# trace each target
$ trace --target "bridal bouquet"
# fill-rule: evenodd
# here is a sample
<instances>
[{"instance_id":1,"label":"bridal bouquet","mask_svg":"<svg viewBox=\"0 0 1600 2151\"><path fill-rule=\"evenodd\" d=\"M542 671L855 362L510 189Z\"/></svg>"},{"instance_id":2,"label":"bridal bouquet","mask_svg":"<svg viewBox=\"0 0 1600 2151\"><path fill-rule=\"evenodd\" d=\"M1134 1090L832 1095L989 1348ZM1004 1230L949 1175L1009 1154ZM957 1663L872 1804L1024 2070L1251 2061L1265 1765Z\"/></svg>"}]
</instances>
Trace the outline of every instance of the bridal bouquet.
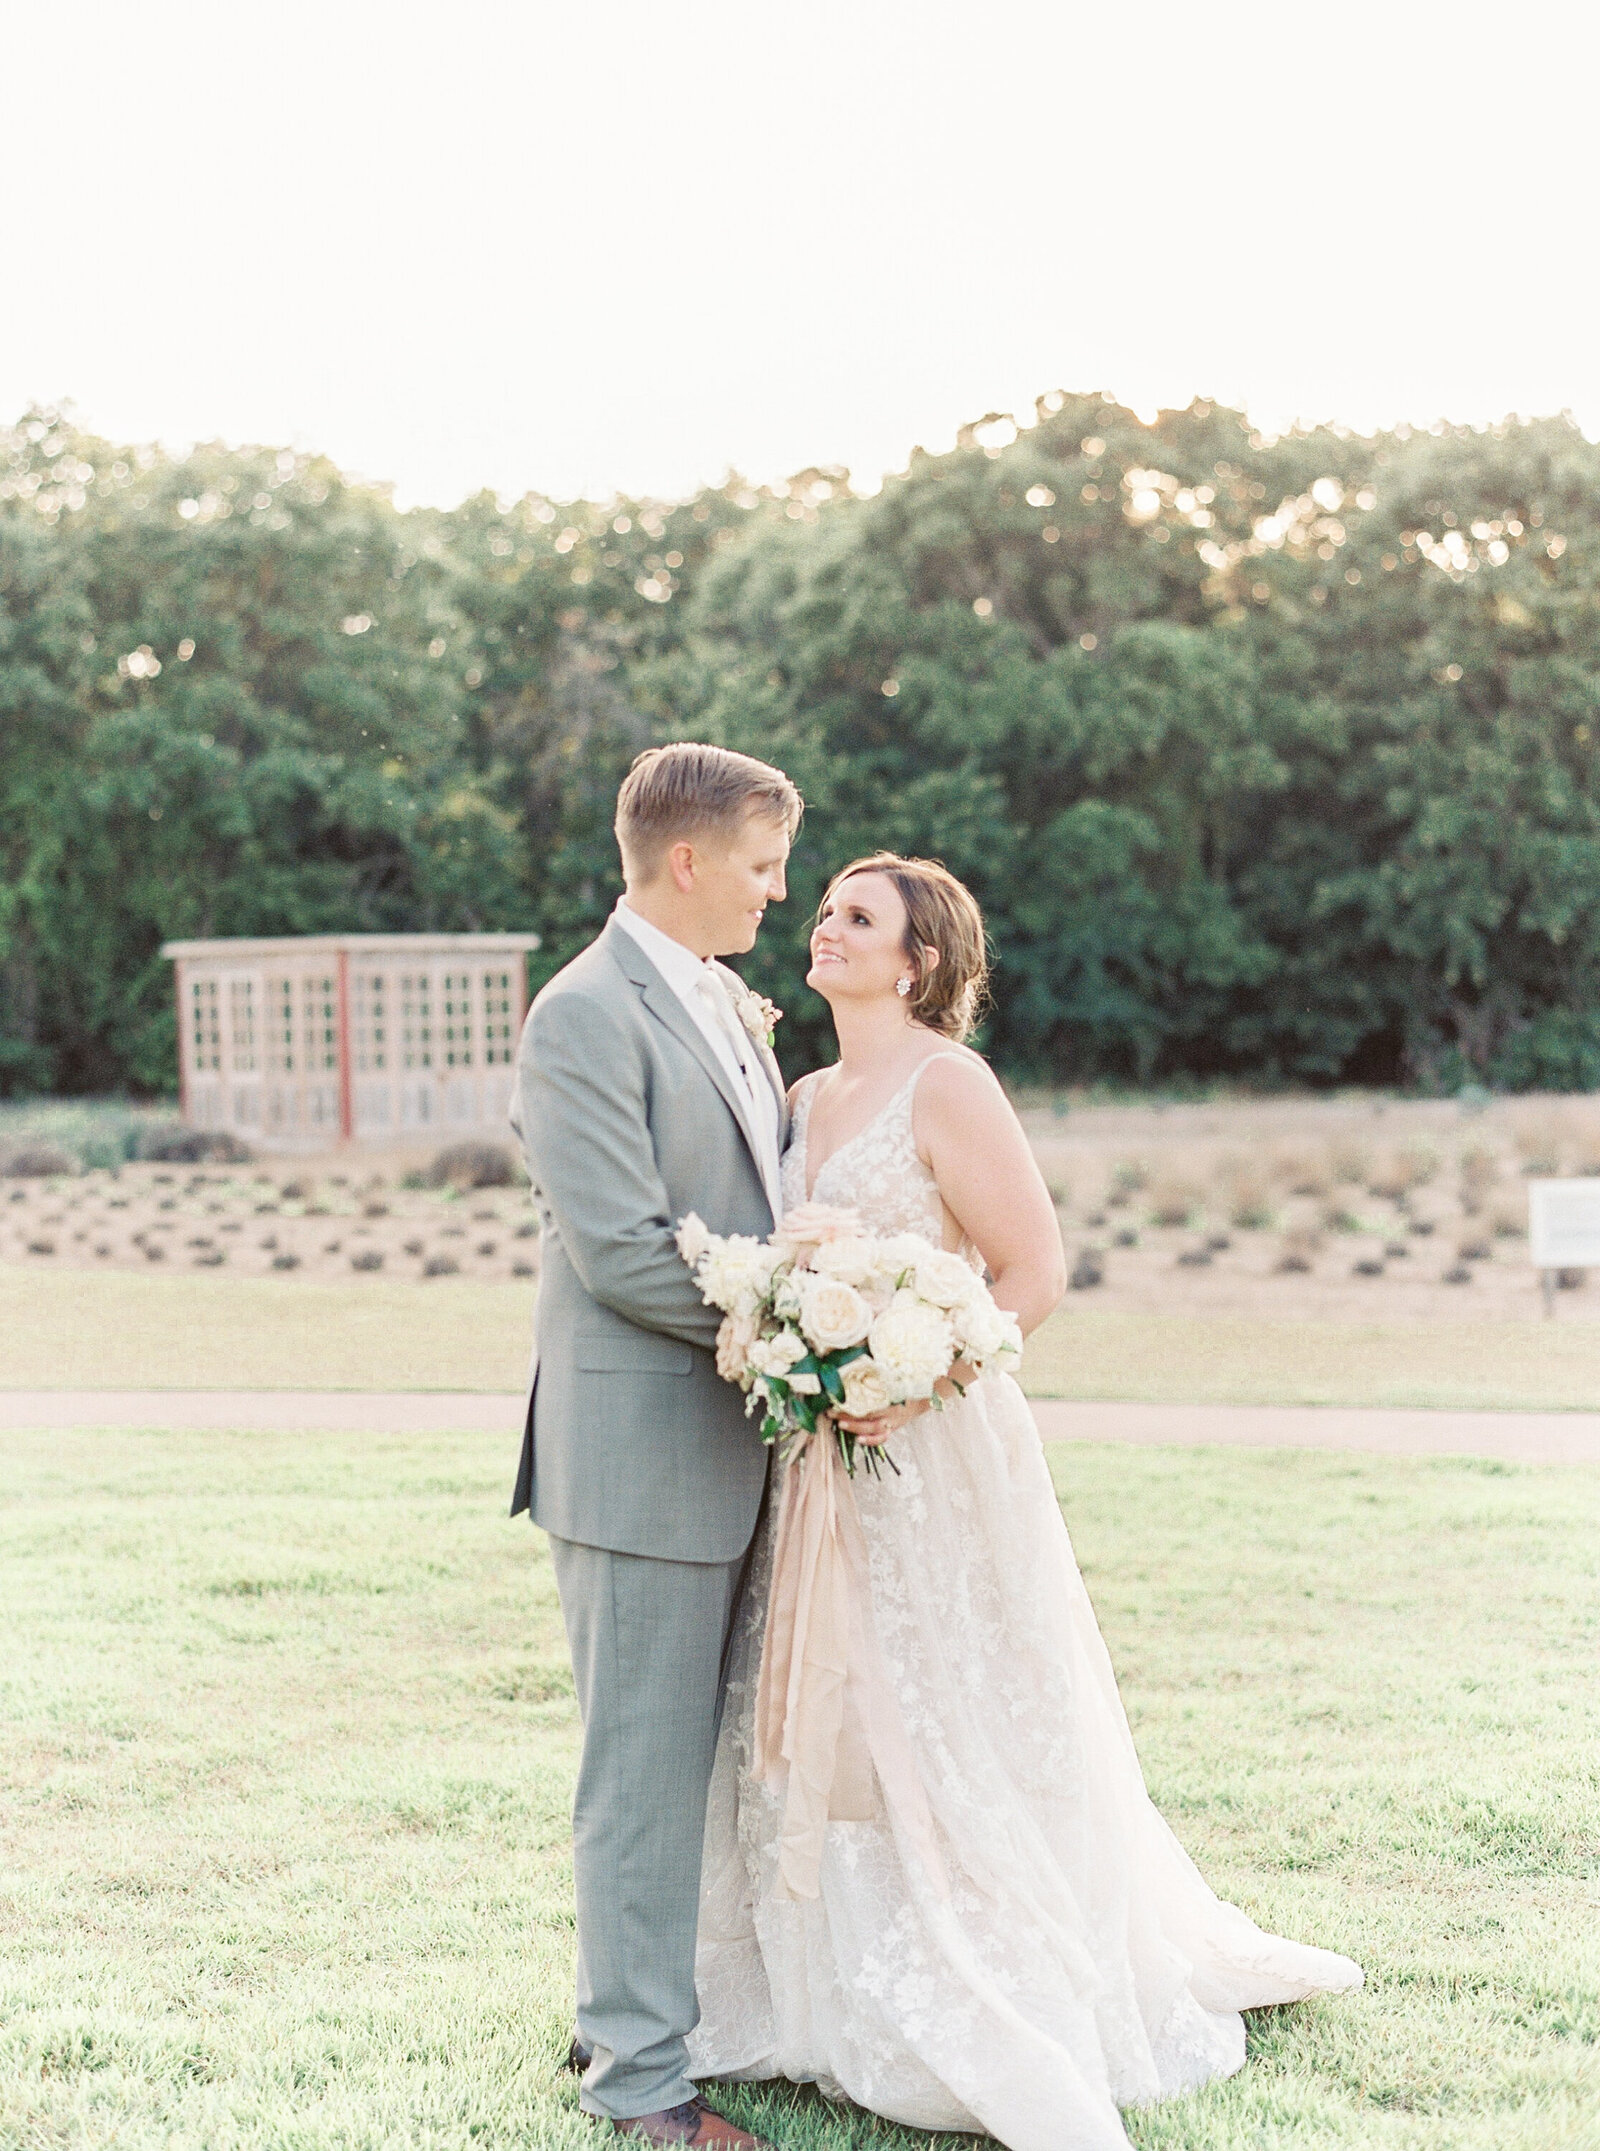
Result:
<instances>
[{"instance_id":1,"label":"bridal bouquet","mask_svg":"<svg viewBox=\"0 0 1600 2151\"><path fill-rule=\"evenodd\" d=\"M1020 1361L1022 1339L1016 1318L997 1307L982 1279L963 1258L915 1234L872 1235L849 1210L811 1204L790 1213L766 1242L744 1235L715 1236L693 1212L682 1220L675 1239L706 1300L725 1314L717 1339L717 1372L746 1391L748 1415L761 1408L763 1440L789 1445L814 1433L826 1413L866 1418L905 1402L942 1402L938 1386L958 1365L979 1374L1010 1369ZM858 1443L834 1418L831 1422L846 1470L854 1475ZM876 1474L882 1452L866 1444L861 1460Z\"/></svg>"}]
</instances>

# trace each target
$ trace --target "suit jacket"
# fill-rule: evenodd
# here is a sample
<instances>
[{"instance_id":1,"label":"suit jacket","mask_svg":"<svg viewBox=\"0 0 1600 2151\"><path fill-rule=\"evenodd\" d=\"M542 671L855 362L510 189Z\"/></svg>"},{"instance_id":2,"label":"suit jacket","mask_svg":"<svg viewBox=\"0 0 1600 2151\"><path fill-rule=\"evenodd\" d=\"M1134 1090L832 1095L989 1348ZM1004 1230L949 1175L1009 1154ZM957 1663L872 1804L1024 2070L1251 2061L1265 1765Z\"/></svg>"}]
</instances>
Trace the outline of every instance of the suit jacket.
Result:
<instances>
[{"instance_id":1,"label":"suit jacket","mask_svg":"<svg viewBox=\"0 0 1600 2151\"><path fill-rule=\"evenodd\" d=\"M724 1562L740 1558L754 1533L769 1460L737 1388L715 1374L714 1345L721 1315L704 1303L672 1237L684 1214L695 1210L713 1231L766 1237L774 1223L743 1098L687 1010L632 936L610 922L596 941L545 985L530 1009L520 1043L512 1121L523 1147L542 1227L534 1370L512 1515L528 1507L538 1525L559 1537L604 1549L685 1561ZM764 1047L758 1056L788 1122L778 1065ZM734 973L722 971L736 996L747 992Z\"/></svg>"}]
</instances>

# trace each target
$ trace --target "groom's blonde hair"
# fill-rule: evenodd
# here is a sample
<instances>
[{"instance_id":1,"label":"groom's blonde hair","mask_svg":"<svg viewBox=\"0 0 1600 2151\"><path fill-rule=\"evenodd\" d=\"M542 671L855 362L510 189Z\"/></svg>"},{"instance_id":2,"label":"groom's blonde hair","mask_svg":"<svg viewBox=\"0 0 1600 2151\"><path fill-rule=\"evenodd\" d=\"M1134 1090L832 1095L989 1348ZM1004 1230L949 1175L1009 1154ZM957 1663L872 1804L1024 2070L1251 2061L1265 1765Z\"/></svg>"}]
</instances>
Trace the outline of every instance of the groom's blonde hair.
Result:
<instances>
[{"instance_id":1,"label":"groom's blonde hair","mask_svg":"<svg viewBox=\"0 0 1600 2151\"><path fill-rule=\"evenodd\" d=\"M618 792L615 831L627 881L642 884L653 878L666 851L676 842L711 832L735 835L752 812L783 824L792 838L804 808L798 789L783 772L759 760L725 748L695 742L677 742L640 753Z\"/></svg>"}]
</instances>

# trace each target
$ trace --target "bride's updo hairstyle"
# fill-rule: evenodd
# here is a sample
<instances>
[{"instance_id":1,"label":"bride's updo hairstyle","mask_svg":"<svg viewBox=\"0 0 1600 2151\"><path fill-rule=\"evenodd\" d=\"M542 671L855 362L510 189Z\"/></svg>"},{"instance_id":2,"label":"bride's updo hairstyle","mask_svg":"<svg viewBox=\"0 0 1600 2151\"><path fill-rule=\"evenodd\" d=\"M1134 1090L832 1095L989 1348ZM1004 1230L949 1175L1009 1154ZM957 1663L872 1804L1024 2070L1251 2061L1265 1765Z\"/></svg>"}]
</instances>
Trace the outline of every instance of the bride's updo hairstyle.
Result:
<instances>
[{"instance_id":1,"label":"bride's updo hairstyle","mask_svg":"<svg viewBox=\"0 0 1600 2151\"><path fill-rule=\"evenodd\" d=\"M853 861L832 877L824 896L824 905L852 875L878 873L893 883L905 907L907 922L903 948L913 982L905 1006L910 1018L957 1042L964 1042L974 1030L986 997L988 965L985 931L980 907L966 886L940 862L880 853ZM923 949L937 950L937 964L925 965Z\"/></svg>"}]
</instances>

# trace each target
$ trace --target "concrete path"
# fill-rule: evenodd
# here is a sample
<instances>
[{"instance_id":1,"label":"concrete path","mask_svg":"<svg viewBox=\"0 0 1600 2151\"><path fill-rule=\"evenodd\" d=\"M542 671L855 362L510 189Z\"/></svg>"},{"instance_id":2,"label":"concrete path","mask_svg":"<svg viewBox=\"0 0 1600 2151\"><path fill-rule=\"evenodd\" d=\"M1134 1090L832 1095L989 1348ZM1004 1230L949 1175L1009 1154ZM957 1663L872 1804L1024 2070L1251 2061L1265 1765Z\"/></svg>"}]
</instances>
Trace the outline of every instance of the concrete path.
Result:
<instances>
[{"instance_id":1,"label":"concrete path","mask_svg":"<svg viewBox=\"0 0 1600 2151\"><path fill-rule=\"evenodd\" d=\"M1600 1463L1600 1411L1535 1413L1078 1402L1038 1399L1033 1406L1045 1440L1118 1441L1149 1445L1297 1447L1408 1455L1476 1455L1533 1463ZM248 1392L149 1391L145 1392L0 1392L0 1431L113 1427L399 1433L502 1432L511 1440L520 1430L524 1402L519 1395L472 1393Z\"/></svg>"}]
</instances>

